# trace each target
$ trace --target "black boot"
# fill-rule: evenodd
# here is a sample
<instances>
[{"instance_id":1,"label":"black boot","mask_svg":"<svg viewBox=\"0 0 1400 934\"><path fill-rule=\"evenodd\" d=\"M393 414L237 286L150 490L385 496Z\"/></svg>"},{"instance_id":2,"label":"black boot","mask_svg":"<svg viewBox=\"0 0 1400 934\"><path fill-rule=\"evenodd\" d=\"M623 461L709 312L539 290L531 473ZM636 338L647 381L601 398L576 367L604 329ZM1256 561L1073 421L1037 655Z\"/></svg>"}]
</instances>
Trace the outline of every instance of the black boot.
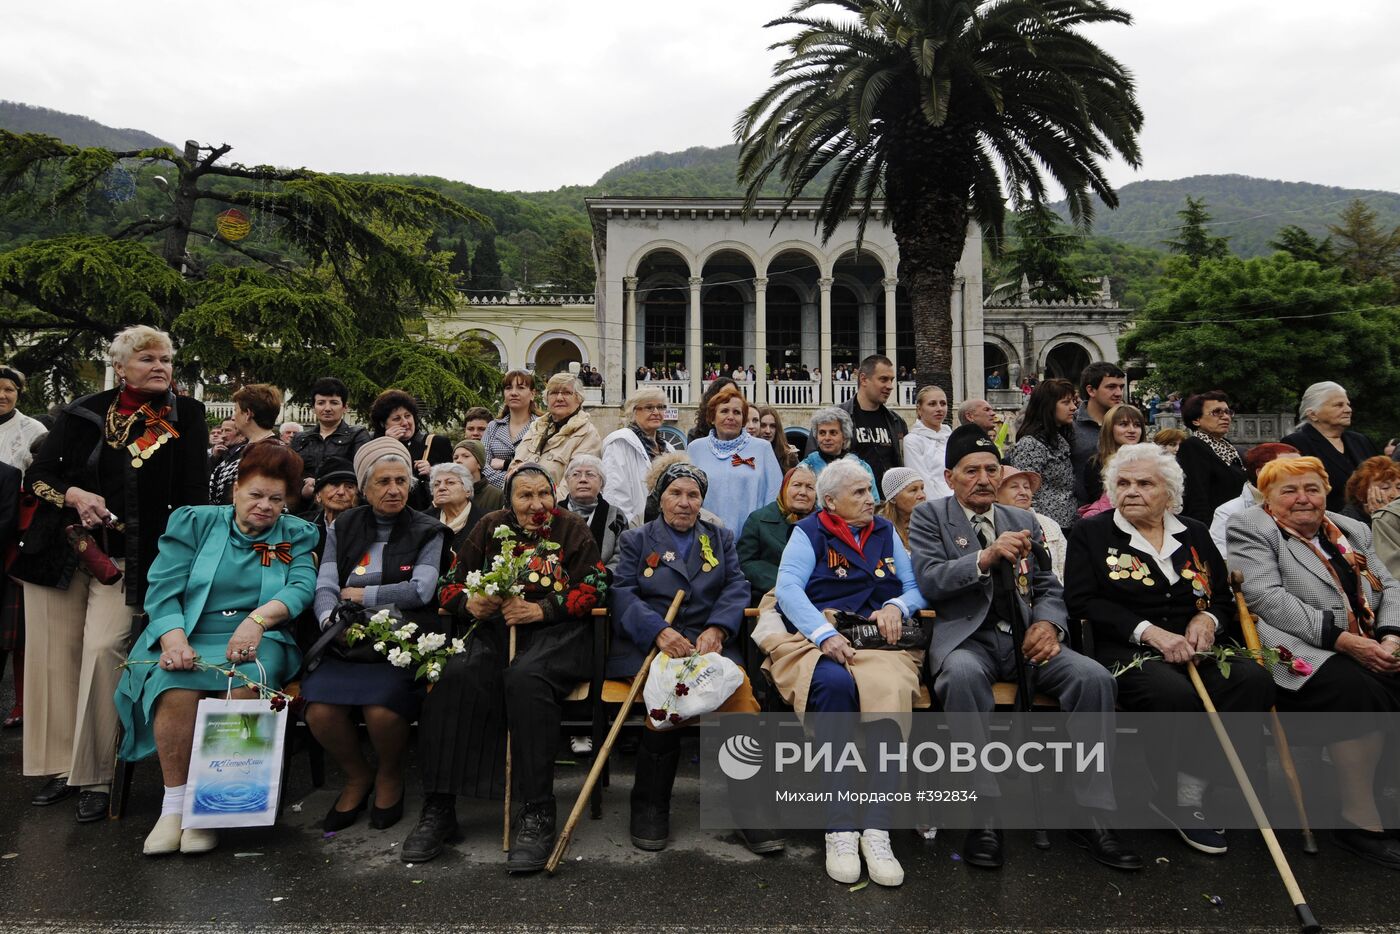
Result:
<instances>
[{"instance_id":1,"label":"black boot","mask_svg":"<svg viewBox=\"0 0 1400 934\"><path fill-rule=\"evenodd\" d=\"M455 810L455 796L443 794L429 794L426 798L419 820L400 848L400 857L403 862L411 863L426 862L438 856L444 845L458 835L458 828Z\"/></svg>"},{"instance_id":2,"label":"black boot","mask_svg":"<svg viewBox=\"0 0 1400 934\"><path fill-rule=\"evenodd\" d=\"M507 870L512 873L535 872L544 868L555 844L556 818L556 801L552 797L545 801L526 804L520 817L518 829L508 855Z\"/></svg>"},{"instance_id":3,"label":"black boot","mask_svg":"<svg viewBox=\"0 0 1400 934\"><path fill-rule=\"evenodd\" d=\"M667 845L669 833L669 812L671 796L679 758L679 738L673 733L645 730L638 752L631 798L630 836L634 846L647 851L662 851Z\"/></svg>"}]
</instances>

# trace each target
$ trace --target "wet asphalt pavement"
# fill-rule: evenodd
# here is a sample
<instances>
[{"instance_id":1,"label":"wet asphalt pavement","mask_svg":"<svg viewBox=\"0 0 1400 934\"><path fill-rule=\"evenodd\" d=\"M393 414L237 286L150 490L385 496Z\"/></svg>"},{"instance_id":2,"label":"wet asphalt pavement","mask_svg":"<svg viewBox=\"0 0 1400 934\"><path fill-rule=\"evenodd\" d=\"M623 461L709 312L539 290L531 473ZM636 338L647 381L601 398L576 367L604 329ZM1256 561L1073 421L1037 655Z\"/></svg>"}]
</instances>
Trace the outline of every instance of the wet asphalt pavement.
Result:
<instances>
[{"instance_id":1,"label":"wet asphalt pavement","mask_svg":"<svg viewBox=\"0 0 1400 934\"><path fill-rule=\"evenodd\" d=\"M1218 859L1193 852L1163 831L1133 831L1123 836L1149 862L1146 871L1125 874L1097 865L1057 832L1050 851L1033 850L1028 833L1009 832L1007 865L998 873L974 869L955 857L962 833L949 831L930 844L908 830L893 833L895 851L907 874L899 889L840 885L825 877L820 832L791 833L785 855L751 856L732 834L701 829L693 745L684 756L673 809L671 847L660 855L632 848L626 826L631 756L619 755L601 821L582 820L566 861L555 876L510 877L504 872L499 804L462 800L457 811L466 838L429 864L401 864L396 847L410 830L418 802L411 796L404 821L388 830L371 830L365 821L328 838L318 824L336 795L333 765L326 788L313 790L305 756L295 759L284 794L290 805L277 827L224 832L219 850L201 857L143 858L140 844L159 812L160 778L154 761L140 766L126 819L77 825L71 799L44 809L27 803L40 781L21 777L21 731L0 731L0 847L0 930L71 931L594 931L976 930L981 931L1297 931L1291 908L1258 834L1232 831L1230 854ZM1303 855L1296 833L1283 833L1283 842L1303 891L1327 930L1400 931L1399 874L1360 862L1321 839L1319 856ZM588 768L584 759L558 768L560 826ZM10 709L8 673L0 690L0 710Z\"/></svg>"}]
</instances>

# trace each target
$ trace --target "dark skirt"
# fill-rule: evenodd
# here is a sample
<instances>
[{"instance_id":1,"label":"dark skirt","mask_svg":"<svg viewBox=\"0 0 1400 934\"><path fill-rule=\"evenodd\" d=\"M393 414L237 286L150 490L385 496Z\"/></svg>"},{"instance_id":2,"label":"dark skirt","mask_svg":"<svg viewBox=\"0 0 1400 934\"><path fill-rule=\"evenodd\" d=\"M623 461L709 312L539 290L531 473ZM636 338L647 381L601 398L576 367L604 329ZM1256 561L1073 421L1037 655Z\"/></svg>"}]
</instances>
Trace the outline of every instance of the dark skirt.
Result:
<instances>
[{"instance_id":1,"label":"dark skirt","mask_svg":"<svg viewBox=\"0 0 1400 934\"><path fill-rule=\"evenodd\" d=\"M22 650L24 645L24 619L23 586L17 581L11 579L6 575L0 574L0 652Z\"/></svg>"},{"instance_id":2,"label":"dark skirt","mask_svg":"<svg viewBox=\"0 0 1400 934\"><path fill-rule=\"evenodd\" d=\"M1391 713L1400 711L1400 676L1373 673L1347 654L1337 653L1323 662L1299 690L1277 689L1277 710L1288 713ZM1287 727L1289 738L1316 745L1358 738L1374 731L1379 718L1338 716L1324 718L1305 718L1300 722L1308 728Z\"/></svg>"},{"instance_id":3,"label":"dark skirt","mask_svg":"<svg viewBox=\"0 0 1400 934\"><path fill-rule=\"evenodd\" d=\"M414 681L412 670L396 668L387 662L355 663L327 657L301 681L300 695L308 703L321 703L352 707L379 706L388 708L411 722L418 718L424 694L424 683Z\"/></svg>"},{"instance_id":4,"label":"dark skirt","mask_svg":"<svg viewBox=\"0 0 1400 934\"><path fill-rule=\"evenodd\" d=\"M559 731L559 703L577 684L590 676L592 645L589 621L572 619L550 625L527 625L518 628L516 658L511 667L516 675L529 671L536 677L528 679L545 690L538 709L507 710L504 672L508 661L508 632L500 617L482 622L467 637L467 651L451 659L426 699L419 722L419 752L424 792L499 799L504 797L505 740L509 729L521 734L515 738L515 769L552 769L552 762L531 762L521 750L541 747L528 741L539 731Z\"/></svg>"}]
</instances>

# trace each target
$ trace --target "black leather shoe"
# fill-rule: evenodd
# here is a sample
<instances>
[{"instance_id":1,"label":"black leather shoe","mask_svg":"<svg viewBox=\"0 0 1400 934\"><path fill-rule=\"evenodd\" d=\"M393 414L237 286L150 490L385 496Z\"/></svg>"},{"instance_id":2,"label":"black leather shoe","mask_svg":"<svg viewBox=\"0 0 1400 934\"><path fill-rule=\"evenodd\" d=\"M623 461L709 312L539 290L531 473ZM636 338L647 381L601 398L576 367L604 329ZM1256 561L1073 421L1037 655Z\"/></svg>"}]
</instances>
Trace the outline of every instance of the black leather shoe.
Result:
<instances>
[{"instance_id":1,"label":"black leather shoe","mask_svg":"<svg viewBox=\"0 0 1400 934\"><path fill-rule=\"evenodd\" d=\"M630 835L633 845L642 850L657 851L664 850L668 842L670 800L679 757L678 742L672 734L647 731L638 750L633 786L630 798Z\"/></svg>"},{"instance_id":2,"label":"black leather shoe","mask_svg":"<svg viewBox=\"0 0 1400 934\"><path fill-rule=\"evenodd\" d=\"M1359 857L1391 869L1400 870L1400 843L1383 832L1366 831L1358 828L1335 829L1332 833L1333 841L1340 847Z\"/></svg>"},{"instance_id":3,"label":"black leather shoe","mask_svg":"<svg viewBox=\"0 0 1400 934\"><path fill-rule=\"evenodd\" d=\"M739 829L737 833L740 839L751 852L757 855L766 855L785 851L785 838L780 832L766 829Z\"/></svg>"},{"instance_id":4,"label":"black leather shoe","mask_svg":"<svg viewBox=\"0 0 1400 934\"><path fill-rule=\"evenodd\" d=\"M455 797L448 795L429 795L425 802L419 820L400 848L400 860L407 863L416 863L429 861L439 855L444 845L458 837L458 826L455 811Z\"/></svg>"},{"instance_id":5,"label":"black leather shoe","mask_svg":"<svg viewBox=\"0 0 1400 934\"><path fill-rule=\"evenodd\" d=\"M1095 860L1102 864L1116 869L1132 871L1144 869L1144 863L1141 857L1124 846L1114 830L1096 816L1091 819L1091 826L1087 829L1070 830L1069 835L1072 842L1088 851Z\"/></svg>"},{"instance_id":6,"label":"black leather shoe","mask_svg":"<svg viewBox=\"0 0 1400 934\"><path fill-rule=\"evenodd\" d=\"M31 804L35 806L49 806L79 792L78 788L68 784L66 777L50 778L31 799Z\"/></svg>"},{"instance_id":7,"label":"black leather shoe","mask_svg":"<svg viewBox=\"0 0 1400 934\"><path fill-rule=\"evenodd\" d=\"M509 851L507 869L511 873L535 872L544 868L555 844L556 807L554 798L545 801L526 804L521 814L519 826Z\"/></svg>"},{"instance_id":8,"label":"black leather shoe","mask_svg":"<svg viewBox=\"0 0 1400 934\"><path fill-rule=\"evenodd\" d=\"M355 807L348 811L338 810L333 802L332 808L327 813L323 821L323 830L327 832L338 832L351 826L357 821L358 817L367 807L373 793L371 789Z\"/></svg>"},{"instance_id":9,"label":"black leather shoe","mask_svg":"<svg viewBox=\"0 0 1400 934\"><path fill-rule=\"evenodd\" d=\"M373 829L387 829L398 823L403 816L405 795L401 794L399 800L393 805L387 808L371 807L369 823Z\"/></svg>"},{"instance_id":10,"label":"black leather shoe","mask_svg":"<svg viewBox=\"0 0 1400 934\"><path fill-rule=\"evenodd\" d=\"M110 796L108 792L90 791L80 791L78 796L76 818L78 822L93 822L103 820L108 816Z\"/></svg>"},{"instance_id":11,"label":"black leather shoe","mask_svg":"<svg viewBox=\"0 0 1400 934\"><path fill-rule=\"evenodd\" d=\"M988 824L981 827L973 828L968 831L964 842L962 856L964 862L977 867L992 869L1002 868L1003 862L1002 830Z\"/></svg>"},{"instance_id":12,"label":"black leather shoe","mask_svg":"<svg viewBox=\"0 0 1400 934\"><path fill-rule=\"evenodd\" d=\"M634 846L645 851L663 851L667 845L669 834L669 809L652 802L639 802L634 800L631 807L630 822L630 837Z\"/></svg>"}]
</instances>

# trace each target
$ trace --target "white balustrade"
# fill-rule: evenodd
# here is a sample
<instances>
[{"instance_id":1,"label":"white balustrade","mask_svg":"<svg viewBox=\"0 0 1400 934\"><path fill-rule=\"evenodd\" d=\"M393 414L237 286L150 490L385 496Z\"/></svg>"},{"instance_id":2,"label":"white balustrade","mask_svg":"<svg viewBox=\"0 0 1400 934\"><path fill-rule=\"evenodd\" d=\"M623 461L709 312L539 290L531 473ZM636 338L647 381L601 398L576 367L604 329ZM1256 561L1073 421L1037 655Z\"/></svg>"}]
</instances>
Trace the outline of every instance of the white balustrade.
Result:
<instances>
[{"instance_id":1,"label":"white balustrade","mask_svg":"<svg viewBox=\"0 0 1400 934\"><path fill-rule=\"evenodd\" d=\"M906 381L898 384L897 404L906 407L911 407L916 404L917 390L917 383Z\"/></svg>"},{"instance_id":2,"label":"white balustrade","mask_svg":"<svg viewBox=\"0 0 1400 934\"><path fill-rule=\"evenodd\" d=\"M753 403L755 387L754 383L745 381L743 382L736 381L736 385L740 388L746 401ZM702 392L707 392L715 380L704 380L702 383Z\"/></svg>"},{"instance_id":3,"label":"white balustrade","mask_svg":"<svg viewBox=\"0 0 1400 934\"><path fill-rule=\"evenodd\" d=\"M856 381L833 381L833 393L834 402L839 405L848 401L856 395Z\"/></svg>"},{"instance_id":4,"label":"white balustrade","mask_svg":"<svg viewBox=\"0 0 1400 934\"><path fill-rule=\"evenodd\" d=\"M773 405L780 405L811 406L816 404L818 383L810 381L776 381L769 383L770 397Z\"/></svg>"},{"instance_id":5,"label":"white balustrade","mask_svg":"<svg viewBox=\"0 0 1400 934\"><path fill-rule=\"evenodd\" d=\"M639 383L638 388L657 388L664 392L670 405L680 405L689 403L689 394L690 384L688 380L651 380Z\"/></svg>"}]
</instances>

